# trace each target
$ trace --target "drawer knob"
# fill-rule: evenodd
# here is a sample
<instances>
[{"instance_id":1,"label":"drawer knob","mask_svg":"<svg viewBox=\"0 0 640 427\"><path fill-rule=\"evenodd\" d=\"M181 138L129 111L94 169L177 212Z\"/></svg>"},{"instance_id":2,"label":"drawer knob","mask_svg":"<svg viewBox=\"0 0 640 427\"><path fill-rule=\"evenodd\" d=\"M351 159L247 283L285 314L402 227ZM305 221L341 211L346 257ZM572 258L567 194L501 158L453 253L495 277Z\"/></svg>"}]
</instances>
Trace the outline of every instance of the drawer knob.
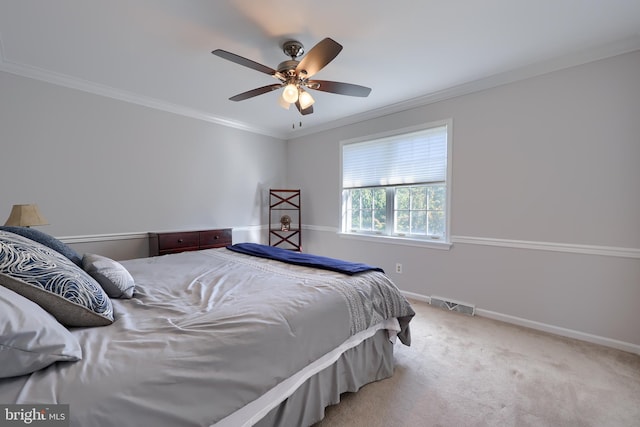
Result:
<instances>
[{"instance_id":1,"label":"drawer knob","mask_svg":"<svg viewBox=\"0 0 640 427\"><path fill-rule=\"evenodd\" d=\"M180 237L178 240L178 243L182 243L183 241L182 237L181 239Z\"/></svg>"},{"instance_id":2,"label":"drawer knob","mask_svg":"<svg viewBox=\"0 0 640 427\"><path fill-rule=\"evenodd\" d=\"M215 239L219 239L219 236L217 235L213 238Z\"/></svg>"}]
</instances>

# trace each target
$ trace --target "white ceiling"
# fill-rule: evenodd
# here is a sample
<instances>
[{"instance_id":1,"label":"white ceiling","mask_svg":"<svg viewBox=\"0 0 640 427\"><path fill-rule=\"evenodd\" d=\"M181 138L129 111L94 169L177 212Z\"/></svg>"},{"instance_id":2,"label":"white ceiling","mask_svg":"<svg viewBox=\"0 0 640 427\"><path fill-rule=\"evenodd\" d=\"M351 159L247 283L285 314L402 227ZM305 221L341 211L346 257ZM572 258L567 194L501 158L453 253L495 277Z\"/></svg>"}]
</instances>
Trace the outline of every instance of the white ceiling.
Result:
<instances>
[{"instance_id":1,"label":"white ceiling","mask_svg":"<svg viewBox=\"0 0 640 427\"><path fill-rule=\"evenodd\" d=\"M398 0L393 2L374 0L285 0L273 1L237 0L0 0L0 70L19 74L273 136L288 138L361 119L396 111L416 105L620 53L640 49L640 0ZM345 47L336 59L314 77L362 85L373 88L368 98L357 98L312 91L316 102L313 115L300 116L296 109L284 110L277 103L280 90L236 103L227 98L247 90L278 82L269 76L212 55L211 50L222 48L273 68L288 58L281 51L282 42L293 38L302 42L307 51L326 36L334 39Z\"/></svg>"}]
</instances>

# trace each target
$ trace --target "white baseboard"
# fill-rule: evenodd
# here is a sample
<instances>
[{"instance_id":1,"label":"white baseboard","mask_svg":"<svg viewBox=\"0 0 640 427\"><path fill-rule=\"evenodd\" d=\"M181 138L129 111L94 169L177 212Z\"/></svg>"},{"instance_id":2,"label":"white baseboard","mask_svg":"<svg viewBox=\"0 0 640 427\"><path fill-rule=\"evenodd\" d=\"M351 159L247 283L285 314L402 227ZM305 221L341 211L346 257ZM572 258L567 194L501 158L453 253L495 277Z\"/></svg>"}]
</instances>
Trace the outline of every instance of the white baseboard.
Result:
<instances>
[{"instance_id":1,"label":"white baseboard","mask_svg":"<svg viewBox=\"0 0 640 427\"><path fill-rule=\"evenodd\" d=\"M533 329L561 336L580 340L640 355L640 345L635 344L595 335L561 327L547 324L522 318L482 309L476 307L475 314L480 317L483 317ZM430 303L431 298L428 296L406 291L400 291L407 298L423 302Z\"/></svg>"},{"instance_id":2,"label":"white baseboard","mask_svg":"<svg viewBox=\"0 0 640 427\"><path fill-rule=\"evenodd\" d=\"M407 298L420 301L423 302L429 303L432 301L431 300L430 296L426 296L421 294L414 293L407 291L401 291L402 294Z\"/></svg>"}]
</instances>

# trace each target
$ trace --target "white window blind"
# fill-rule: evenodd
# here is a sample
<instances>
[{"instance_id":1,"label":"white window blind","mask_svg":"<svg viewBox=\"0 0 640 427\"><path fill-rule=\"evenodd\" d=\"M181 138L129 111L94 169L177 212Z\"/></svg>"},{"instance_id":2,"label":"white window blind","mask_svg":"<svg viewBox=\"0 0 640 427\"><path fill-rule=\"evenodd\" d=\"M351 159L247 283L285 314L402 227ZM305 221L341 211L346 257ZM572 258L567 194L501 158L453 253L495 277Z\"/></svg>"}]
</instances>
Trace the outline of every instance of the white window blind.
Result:
<instances>
[{"instance_id":1,"label":"white window blind","mask_svg":"<svg viewBox=\"0 0 640 427\"><path fill-rule=\"evenodd\" d=\"M347 144L343 145L343 189L365 187L423 183L441 182L446 180L447 160L447 125L414 132L369 141Z\"/></svg>"}]
</instances>

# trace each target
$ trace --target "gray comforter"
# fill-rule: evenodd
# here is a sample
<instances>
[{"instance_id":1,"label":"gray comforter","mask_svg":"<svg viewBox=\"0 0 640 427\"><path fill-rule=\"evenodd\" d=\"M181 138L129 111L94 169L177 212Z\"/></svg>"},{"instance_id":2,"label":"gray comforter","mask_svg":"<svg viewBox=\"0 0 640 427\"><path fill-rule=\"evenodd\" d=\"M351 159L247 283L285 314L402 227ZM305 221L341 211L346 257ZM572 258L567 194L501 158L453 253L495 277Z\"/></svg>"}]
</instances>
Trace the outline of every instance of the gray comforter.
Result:
<instances>
[{"instance_id":1,"label":"gray comforter","mask_svg":"<svg viewBox=\"0 0 640 427\"><path fill-rule=\"evenodd\" d=\"M155 426L209 426L258 397L283 380L342 343L351 335L387 318L398 317L402 330L398 336L406 345L410 343L409 322L414 313L409 304L383 273L371 272L350 277L337 273L290 265L235 253L222 248L122 262L136 280L136 294L132 300L114 300L115 322L108 327L75 329L83 348L83 360L75 363L58 363L28 376L0 381L0 400L4 403L70 403L71 425L80 427L140 425Z\"/></svg>"}]
</instances>

